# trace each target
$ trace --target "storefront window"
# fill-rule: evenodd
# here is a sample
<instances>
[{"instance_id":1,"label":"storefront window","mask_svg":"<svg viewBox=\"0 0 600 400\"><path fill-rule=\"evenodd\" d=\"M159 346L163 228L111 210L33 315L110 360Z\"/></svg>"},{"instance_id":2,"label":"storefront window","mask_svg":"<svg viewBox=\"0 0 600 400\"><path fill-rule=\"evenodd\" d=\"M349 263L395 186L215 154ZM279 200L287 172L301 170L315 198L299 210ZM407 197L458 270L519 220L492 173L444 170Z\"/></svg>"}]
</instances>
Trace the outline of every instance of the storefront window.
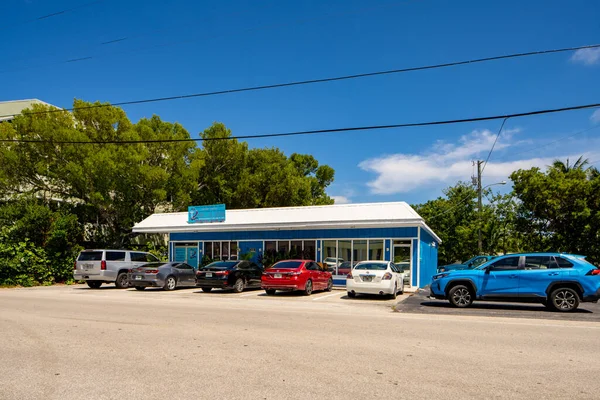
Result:
<instances>
[{"instance_id":1,"label":"storefront window","mask_svg":"<svg viewBox=\"0 0 600 400\"><path fill-rule=\"evenodd\" d=\"M351 262L352 260L352 241L350 240L339 240L338 243L338 255L339 261L340 263L347 262Z\"/></svg>"},{"instance_id":2,"label":"storefront window","mask_svg":"<svg viewBox=\"0 0 600 400\"><path fill-rule=\"evenodd\" d=\"M278 241L278 249L279 253L285 253L289 252L289 241Z\"/></svg>"},{"instance_id":3,"label":"storefront window","mask_svg":"<svg viewBox=\"0 0 600 400\"><path fill-rule=\"evenodd\" d=\"M221 249L220 242L214 242L213 245L213 259L221 259Z\"/></svg>"},{"instance_id":4,"label":"storefront window","mask_svg":"<svg viewBox=\"0 0 600 400\"><path fill-rule=\"evenodd\" d=\"M369 255L368 259L371 260L383 260L383 240L370 240L369 243Z\"/></svg>"},{"instance_id":5,"label":"storefront window","mask_svg":"<svg viewBox=\"0 0 600 400\"><path fill-rule=\"evenodd\" d=\"M327 240L323 241L323 258L336 258L337 254L336 253L336 241L334 240Z\"/></svg>"},{"instance_id":6,"label":"storefront window","mask_svg":"<svg viewBox=\"0 0 600 400\"><path fill-rule=\"evenodd\" d=\"M277 245L276 241L265 241L265 252L276 252L277 250Z\"/></svg>"},{"instance_id":7,"label":"storefront window","mask_svg":"<svg viewBox=\"0 0 600 400\"><path fill-rule=\"evenodd\" d=\"M364 261L368 259L367 248L367 241L365 240L354 240L353 243L353 261L356 262Z\"/></svg>"},{"instance_id":8,"label":"storefront window","mask_svg":"<svg viewBox=\"0 0 600 400\"><path fill-rule=\"evenodd\" d=\"M230 242L230 255L229 259L232 260L237 260L238 256L238 246L237 242Z\"/></svg>"},{"instance_id":9,"label":"storefront window","mask_svg":"<svg viewBox=\"0 0 600 400\"><path fill-rule=\"evenodd\" d=\"M227 260L229 257L229 242L222 242L222 258L223 260Z\"/></svg>"},{"instance_id":10,"label":"storefront window","mask_svg":"<svg viewBox=\"0 0 600 400\"><path fill-rule=\"evenodd\" d=\"M302 258L302 241L291 241L290 256L292 258Z\"/></svg>"},{"instance_id":11,"label":"storefront window","mask_svg":"<svg viewBox=\"0 0 600 400\"><path fill-rule=\"evenodd\" d=\"M204 256L210 258L212 258L212 242L205 242L204 245Z\"/></svg>"},{"instance_id":12,"label":"storefront window","mask_svg":"<svg viewBox=\"0 0 600 400\"><path fill-rule=\"evenodd\" d=\"M314 239L313 241L304 241L303 244L303 259L314 260L316 260L316 251L315 253L316 247Z\"/></svg>"}]
</instances>

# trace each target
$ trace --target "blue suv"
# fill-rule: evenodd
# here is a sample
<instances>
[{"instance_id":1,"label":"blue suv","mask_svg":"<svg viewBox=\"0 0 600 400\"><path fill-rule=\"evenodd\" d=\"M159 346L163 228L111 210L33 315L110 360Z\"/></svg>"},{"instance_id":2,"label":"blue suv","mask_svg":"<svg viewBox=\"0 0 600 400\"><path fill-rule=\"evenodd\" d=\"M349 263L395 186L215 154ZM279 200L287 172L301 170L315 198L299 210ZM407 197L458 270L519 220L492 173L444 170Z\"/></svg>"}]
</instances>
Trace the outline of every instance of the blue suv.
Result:
<instances>
[{"instance_id":1,"label":"blue suv","mask_svg":"<svg viewBox=\"0 0 600 400\"><path fill-rule=\"evenodd\" d=\"M474 300L515 302L535 302L544 304L548 308L559 311L573 311L578 307L580 302L597 302L600 297L600 268L586 261L583 256L558 253L529 253L525 254L510 254L496 258L474 269L450 271L434 275L430 286L431 296L437 299L447 299L455 307L469 307Z\"/></svg>"}]
</instances>

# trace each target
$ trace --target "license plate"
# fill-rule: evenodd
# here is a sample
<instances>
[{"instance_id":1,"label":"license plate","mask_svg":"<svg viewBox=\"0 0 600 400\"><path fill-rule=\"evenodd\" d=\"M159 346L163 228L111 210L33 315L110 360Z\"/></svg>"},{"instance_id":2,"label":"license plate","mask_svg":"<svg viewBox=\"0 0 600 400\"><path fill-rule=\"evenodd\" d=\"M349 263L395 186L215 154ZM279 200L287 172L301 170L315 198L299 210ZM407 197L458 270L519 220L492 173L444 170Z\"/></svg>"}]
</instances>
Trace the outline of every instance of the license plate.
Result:
<instances>
[{"instance_id":1,"label":"license plate","mask_svg":"<svg viewBox=\"0 0 600 400\"><path fill-rule=\"evenodd\" d=\"M276 274L278 273L274 274L274 278L282 278L282 274Z\"/></svg>"},{"instance_id":2,"label":"license plate","mask_svg":"<svg viewBox=\"0 0 600 400\"><path fill-rule=\"evenodd\" d=\"M213 274L209 272L208 272L207 271L206 276L208 278L213 276Z\"/></svg>"},{"instance_id":3,"label":"license plate","mask_svg":"<svg viewBox=\"0 0 600 400\"><path fill-rule=\"evenodd\" d=\"M142 276L138 275L139 276L135 276L136 281L137 280L141 280L142 278Z\"/></svg>"},{"instance_id":4,"label":"license plate","mask_svg":"<svg viewBox=\"0 0 600 400\"><path fill-rule=\"evenodd\" d=\"M371 282L372 280L372 276L362 276L363 281L366 282Z\"/></svg>"},{"instance_id":5,"label":"license plate","mask_svg":"<svg viewBox=\"0 0 600 400\"><path fill-rule=\"evenodd\" d=\"M93 264L83 264L84 269L89 270L89 269L93 269Z\"/></svg>"}]
</instances>

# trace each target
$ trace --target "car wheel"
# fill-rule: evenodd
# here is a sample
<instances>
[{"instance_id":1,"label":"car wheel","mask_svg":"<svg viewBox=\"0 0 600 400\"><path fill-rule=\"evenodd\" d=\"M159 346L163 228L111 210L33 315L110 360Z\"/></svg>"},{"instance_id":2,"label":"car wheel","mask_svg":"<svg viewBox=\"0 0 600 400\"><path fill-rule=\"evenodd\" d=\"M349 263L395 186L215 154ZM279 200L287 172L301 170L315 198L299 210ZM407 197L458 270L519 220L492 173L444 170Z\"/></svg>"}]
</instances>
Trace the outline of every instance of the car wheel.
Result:
<instances>
[{"instance_id":1,"label":"car wheel","mask_svg":"<svg viewBox=\"0 0 600 400\"><path fill-rule=\"evenodd\" d=\"M354 298L356 297L356 293L352 292L347 292L347 296L350 298Z\"/></svg>"},{"instance_id":2,"label":"car wheel","mask_svg":"<svg viewBox=\"0 0 600 400\"><path fill-rule=\"evenodd\" d=\"M328 281L326 290L327 292L331 292L332 291L333 283L332 279L330 278Z\"/></svg>"},{"instance_id":3,"label":"car wheel","mask_svg":"<svg viewBox=\"0 0 600 400\"><path fill-rule=\"evenodd\" d=\"M233 291L236 293L239 293L243 291L244 289L244 281L242 278L238 278L235 282L233 287Z\"/></svg>"},{"instance_id":4,"label":"car wheel","mask_svg":"<svg viewBox=\"0 0 600 400\"><path fill-rule=\"evenodd\" d=\"M392 299L396 299L397 297L397 293L398 291L397 286L397 282L395 285L392 293L391 296Z\"/></svg>"},{"instance_id":5,"label":"car wheel","mask_svg":"<svg viewBox=\"0 0 600 400\"><path fill-rule=\"evenodd\" d=\"M176 281L175 277L171 276L168 276L165 281L165 285L164 283L163 289L167 291L171 291L175 289L176 287Z\"/></svg>"},{"instance_id":6,"label":"car wheel","mask_svg":"<svg viewBox=\"0 0 600 400\"><path fill-rule=\"evenodd\" d=\"M102 282L96 281L86 281L86 283L90 288L95 289L99 289L102 284Z\"/></svg>"},{"instance_id":7,"label":"car wheel","mask_svg":"<svg viewBox=\"0 0 600 400\"><path fill-rule=\"evenodd\" d=\"M145 290L145 287L143 286L135 286L135 289L141 291Z\"/></svg>"},{"instance_id":8,"label":"car wheel","mask_svg":"<svg viewBox=\"0 0 600 400\"><path fill-rule=\"evenodd\" d=\"M269 295L274 295L276 292L276 290L274 289L265 289L266 294Z\"/></svg>"},{"instance_id":9,"label":"car wheel","mask_svg":"<svg viewBox=\"0 0 600 400\"><path fill-rule=\"evenodd\" d=\"M463 308L468 307L472 304L473 298L472 294L468 287L464 285L456 285L450 289L449 294L449 300L452 305L456 307Z\"/></svg>"},{"instance_id":10,"label":"car wheel","mask_svg":"<svg viewBox=\"0 0 600 400\"><path fill-rule=\"evenodd\" d=\"M311 280L309 278L306 283L305 285L304 294L307 295L307 296L312 294L313 290L313 285Z\"/></svg>"},{"instance_id":11,"label":"car wheel","mask_svg":"<svg viewBox=\"0 0 600 400\"><path fill-rule=\"evenodd\" d=\"M212 291L212 287L204 287L203 286L202 291L208 293Z\"/></svg>"},{"instance_id":12,"label":"car wheel","mask_svg":"<svg viewBox=\"0 0 600 400\"><path fill-rule=\"evenodd\" d=\"M120 273L117 277L116 281L115 282L115 286L119 289L123 289L128 287L129 285L128 276L127 278L127 273Z\"/></svg>"},{"instance_id":13,"label":"car wheel","mask_svg":"<svg viewBox=\"0 0 600 400\"><path fill-rule=\"evenodd\" d=\"M569 312L573 311L577 309L579 304L579 297L576 291L572 289L568 288L560 288L553 291L550 295L549 303L555 310L563 312Z\"/></svg>"}]
</instances>

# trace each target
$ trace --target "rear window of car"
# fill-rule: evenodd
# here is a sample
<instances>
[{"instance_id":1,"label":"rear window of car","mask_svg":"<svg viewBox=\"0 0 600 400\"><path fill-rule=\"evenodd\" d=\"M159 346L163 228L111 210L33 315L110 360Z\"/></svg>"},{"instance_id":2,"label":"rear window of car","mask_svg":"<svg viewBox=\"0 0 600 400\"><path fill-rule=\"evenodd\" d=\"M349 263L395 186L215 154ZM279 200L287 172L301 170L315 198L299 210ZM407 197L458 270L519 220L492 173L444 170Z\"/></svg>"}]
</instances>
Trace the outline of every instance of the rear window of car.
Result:
<instances>
[{"instance_id":1,"label":"rear window of car","mask_svg":"<svg viewBox=\"0 0 600 400\"><path fill-rule=\"evenodd\" d=\"M360 263L353 268L356 270L386 270L387 268L387 263Z\"/></svg>"},{"instance_id":2,"label":"rear window of car","mask_svg":"<svg viewBox=\"0 0 600 400\"><path fill-rule=\"evenodd\" d=\"M81 252L78 258L78 261L100 261L102 260L103 252L101 251L84 251L86 252Z\"/></svg>"},{"instance_id":3,"label":"rear window of car","mask_svg":"<svg viewBox=\"0 0 600 400\"><path fill-rule=\"evenodd\" d=\"M290 269L296 269L300 267L302 263L298 261L282 261L284 262L279 262L273 265L271 268Z\"/></svg>"},{"instance_id":4,"label":"rear window of car","mask_svg":"<svg viewBox=\"0 0 600 400\"><path fill-rule=\"evenodd\" d=\"M214 262L210 264L203 268L210 268L229 269L234 268L237 263L238 265L238 261L222 261L218 262Z\"/></svg>"},{"instance_id":5,"label":"rear window of car","mask_svg":"<svg viewBox=\"0 0 600 400\"><path fill-rule=\"evenodd\" d=\"M125 255L126 253L122 251L107 251L106 254L106 261L125 261Z\"/></svg>"},{"instance_id":6,"label":"rear window of car","mask_svg":"<svg viewBox=\"0 0 600 400\"><path fill-rule=\"evenodd\" d=\"M554 257L558 266L558 268L572 268L573 266L573 264L565 259L560 257Z\"/></svg>"}]
</instances>

